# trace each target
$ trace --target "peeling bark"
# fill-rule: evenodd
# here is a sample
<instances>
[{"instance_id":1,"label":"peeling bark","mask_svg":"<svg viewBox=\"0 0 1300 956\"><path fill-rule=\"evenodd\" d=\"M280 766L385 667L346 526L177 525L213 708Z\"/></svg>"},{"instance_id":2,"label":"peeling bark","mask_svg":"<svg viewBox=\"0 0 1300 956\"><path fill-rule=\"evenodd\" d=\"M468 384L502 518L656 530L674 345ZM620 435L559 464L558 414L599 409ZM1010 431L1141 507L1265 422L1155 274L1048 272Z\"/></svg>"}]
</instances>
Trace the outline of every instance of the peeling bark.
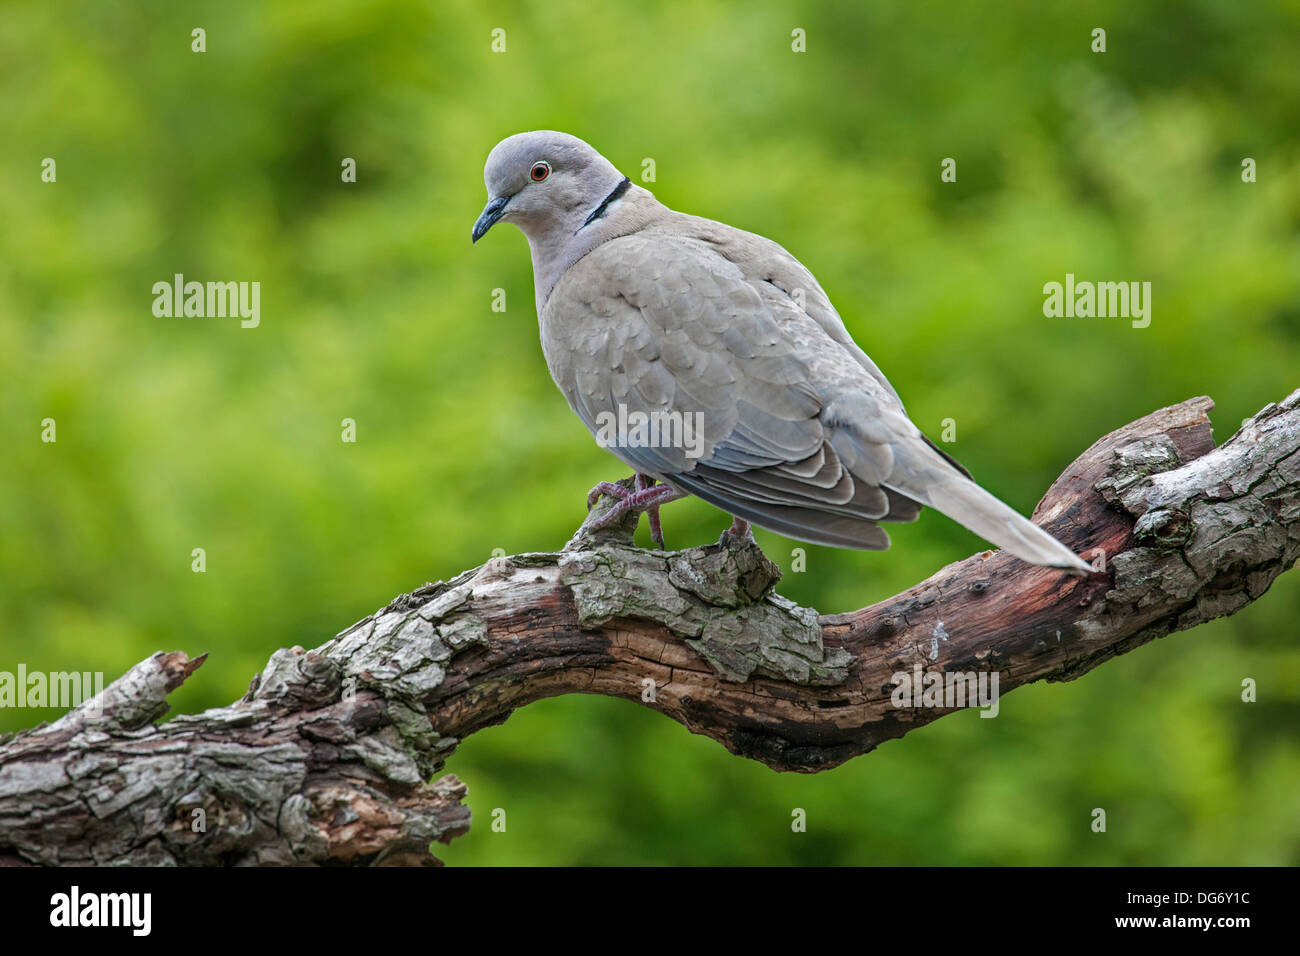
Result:
<instances>
[{"instance_id":1,"label":"peeling bark","mask_svg":"<svg viewBox=\"0 0 1300 956\"><path fill-rule=\"evenodd\" d=\"M1261 411L1222 447L1214 448L1205 397L1162 409L1097 441L1052 485L1033 517L1077 553L1099 556L1098 572L1084 579L1025 564L1001 552L983 552L949 566L900 595L850 614L819 615L774 593L781 571L755 547L730 541L671 554L633 547L631 520L592 535L583 530L563 551L505 557L400 597L310 652L299 647L275 652L244 698L226 707L154 724L167 709L166 696L204 661L178 652L156 654L55 723L0 740L0 864L428 864L428 845L466 833L465 787L451 774L427 784L462 738L535 700L567 693L595 693L641 701L675 720L777 770L812 772L830 768L958 708L896 704L901 674L997 674L1001 694L1035 680L1069 680L1150 640L1236 611L1261 595L1300 556L1300 397L1300 391Z\"/></svg>"}]
</instances>

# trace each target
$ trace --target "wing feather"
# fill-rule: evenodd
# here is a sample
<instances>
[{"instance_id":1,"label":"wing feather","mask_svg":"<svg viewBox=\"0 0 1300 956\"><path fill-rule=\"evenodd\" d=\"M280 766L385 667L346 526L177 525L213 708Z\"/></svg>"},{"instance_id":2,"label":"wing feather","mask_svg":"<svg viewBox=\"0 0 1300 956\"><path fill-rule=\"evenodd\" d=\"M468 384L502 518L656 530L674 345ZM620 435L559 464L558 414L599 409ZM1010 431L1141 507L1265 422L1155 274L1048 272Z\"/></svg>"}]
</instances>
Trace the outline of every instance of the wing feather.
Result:
<instances>
[{"instance_id":1,"label":"wing feather","mask_svg":"<svg viewBox=\"0 0 1300 956\"><path fill-rule=\"evenodd\" d=\"M734 515L793 538L841 547L883 550L890 542L877 522L914 520L921 504L886 483L894 466L895 444L919 436L882 375L846 349L832 349L826 320L801 309L797 299L777 283L750 276L715 245L644 231L605 243L572 267L556 285L542 313L542 343L554 377L575 412L599 440L601 423L631 412L700 416L702 445L696 458L684 447L647 447L626 443L608 448L628 465L712 503ZM839 354L839 365L811 368L804 355ZM656 264L649 274L628 267L629 262Z\"/></svg>"}]
</instances>

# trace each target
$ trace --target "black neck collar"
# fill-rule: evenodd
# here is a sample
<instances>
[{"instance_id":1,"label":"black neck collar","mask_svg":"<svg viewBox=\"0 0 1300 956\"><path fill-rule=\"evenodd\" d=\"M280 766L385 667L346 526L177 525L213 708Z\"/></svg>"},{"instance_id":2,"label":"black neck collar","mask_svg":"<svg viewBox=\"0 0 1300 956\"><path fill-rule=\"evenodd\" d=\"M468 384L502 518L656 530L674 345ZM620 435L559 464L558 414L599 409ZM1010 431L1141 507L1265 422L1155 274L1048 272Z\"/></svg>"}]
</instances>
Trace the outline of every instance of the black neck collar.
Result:
<instances>
[{"instance_id":1,"label":"black neck collar","mask_svg":"<svg viewBox=\"0 0 1300 956\"><path fill-rule=\"evenodd\" d=\"M631 186L630 179L625 176L591 213L583 223L584 227L590 224L604 215L609 205L619 199Z\"/></svg>"}]
</instances>

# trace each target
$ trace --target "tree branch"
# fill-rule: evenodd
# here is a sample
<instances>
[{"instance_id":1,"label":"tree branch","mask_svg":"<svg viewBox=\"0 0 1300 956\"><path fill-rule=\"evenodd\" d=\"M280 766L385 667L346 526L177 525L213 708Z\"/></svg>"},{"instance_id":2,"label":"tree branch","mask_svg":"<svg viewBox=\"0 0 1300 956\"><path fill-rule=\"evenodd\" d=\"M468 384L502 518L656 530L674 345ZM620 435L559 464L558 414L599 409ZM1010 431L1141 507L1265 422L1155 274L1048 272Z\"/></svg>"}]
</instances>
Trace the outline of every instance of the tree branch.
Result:
<instances>
[{"instance_id":1,"label":"tree branch","mask_svg":"<svg viewBox=\"0 0 1300 956\"><path fill-rule=\"evenodd\" d=\"M532 701L573 692L635 699L773 769L812 772L830 768L958 708L950 698L913 699L910 684L920 675L996 674L1000 694L1035 680L1069 680L1150 640L1238 610L1261 595L1300 555L1300 390L1255 416L1223 446L1214 449L1206 397L1162 409L1097 441L1055 482L1034 513L1035 521L1104 570L1082 579L1025 564L1001 552L983 552L947 567L894 598L849 614L821 616L775 595L779 571L756 547L722 544L669 553L634 548L630 522L592 535L583 530L563 551L505 557L403 596L314 650L277 650L242 701L156 726L167 695L203 662L179 652L158 653L57 722L0 741L0 863L430 863L429 843L450 840L469 828L464 786L451 775L426 783L462 739Z\"/></svg>"}]
</instances>

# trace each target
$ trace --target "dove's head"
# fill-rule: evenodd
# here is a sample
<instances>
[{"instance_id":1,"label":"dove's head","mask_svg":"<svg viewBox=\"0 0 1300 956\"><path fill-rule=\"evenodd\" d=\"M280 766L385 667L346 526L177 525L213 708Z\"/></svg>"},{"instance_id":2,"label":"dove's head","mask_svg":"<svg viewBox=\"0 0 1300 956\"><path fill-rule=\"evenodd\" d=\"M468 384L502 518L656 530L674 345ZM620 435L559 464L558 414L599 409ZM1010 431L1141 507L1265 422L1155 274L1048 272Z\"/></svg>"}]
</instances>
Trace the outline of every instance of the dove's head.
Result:
<instances>
[{"instance_id":1,"label":"dove's head","mask_svg":"<svg viewBox=\"0 0 1300 956\"><path fill-rule=\"evenodd\" d=\"M476 242L499 220L516 224L534 244L547 239L571 236L600 215L601 204L619 190L626 190L625 177L590 145L571 135L552 131L533 131L516 134L501 141L489 154L483 174L490 200L472 229L472 240Z\"/></svg>"}]
</instances>

